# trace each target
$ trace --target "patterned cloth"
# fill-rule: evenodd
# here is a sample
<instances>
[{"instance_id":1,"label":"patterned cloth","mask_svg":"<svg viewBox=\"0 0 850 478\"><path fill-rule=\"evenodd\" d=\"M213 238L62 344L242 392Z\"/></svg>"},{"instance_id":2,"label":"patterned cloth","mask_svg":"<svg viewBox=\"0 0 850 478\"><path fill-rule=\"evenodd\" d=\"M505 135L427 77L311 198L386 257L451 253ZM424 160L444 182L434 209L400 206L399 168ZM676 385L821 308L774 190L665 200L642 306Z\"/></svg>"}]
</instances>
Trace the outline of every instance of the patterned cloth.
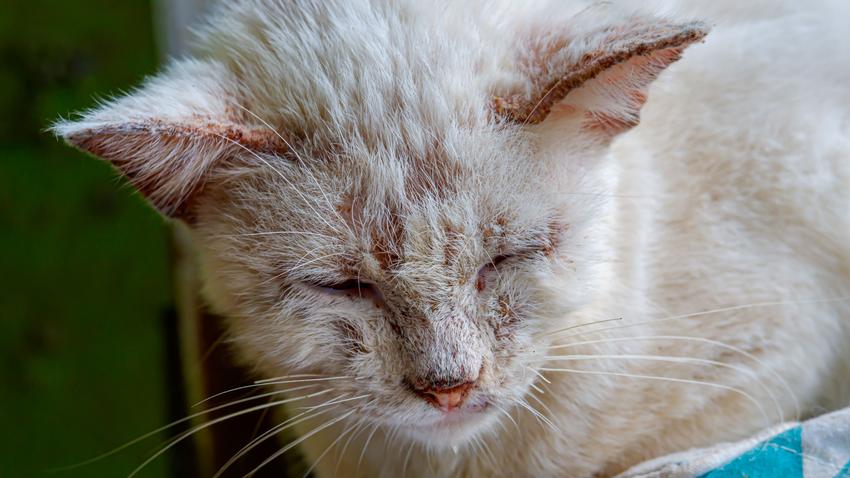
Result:
<instances>
[{"instance_id":1,"label":"patterned cloth","mask_svg":"<svg viewBox=\"0 0 850 478\"><path fill-rule=\"evenodd\" d=\"M707 448L695 449L666 456L643 463L622 474L618 478L772 478L850 478L850 407L800 423L796 422L786 423L768 429L749 439L734 443L726 443Z\"/></svg>"}]
</instances>

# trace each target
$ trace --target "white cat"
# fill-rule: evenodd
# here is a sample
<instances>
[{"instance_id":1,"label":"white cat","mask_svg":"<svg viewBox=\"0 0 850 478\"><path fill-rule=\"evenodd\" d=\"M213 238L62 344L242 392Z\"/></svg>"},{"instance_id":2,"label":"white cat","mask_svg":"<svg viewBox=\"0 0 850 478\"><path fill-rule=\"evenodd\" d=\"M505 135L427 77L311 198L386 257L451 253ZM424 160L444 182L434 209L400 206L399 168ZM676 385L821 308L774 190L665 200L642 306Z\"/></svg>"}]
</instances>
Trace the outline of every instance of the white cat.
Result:
<instances>
[{"instance_id":1,"label":"white cat","mask_svg":"<svg viewBox=\"0 0 850 478\"><path fill-rule=\"evenodd\" d=\"M176 61L138 90L55 127L71 144L112 162L161 212L189 223L203 264L206 300L227 318L236 353L287 399L300 445L319 476L611 476L651 456L743 437L768 424L847 403L850 384L850 213L850 55L847 2L669 2L638 8L623 2L523 1L426 2L409 0L242 0L220 6L203 30L194 57Z\"/></svg>"}]
</instances>

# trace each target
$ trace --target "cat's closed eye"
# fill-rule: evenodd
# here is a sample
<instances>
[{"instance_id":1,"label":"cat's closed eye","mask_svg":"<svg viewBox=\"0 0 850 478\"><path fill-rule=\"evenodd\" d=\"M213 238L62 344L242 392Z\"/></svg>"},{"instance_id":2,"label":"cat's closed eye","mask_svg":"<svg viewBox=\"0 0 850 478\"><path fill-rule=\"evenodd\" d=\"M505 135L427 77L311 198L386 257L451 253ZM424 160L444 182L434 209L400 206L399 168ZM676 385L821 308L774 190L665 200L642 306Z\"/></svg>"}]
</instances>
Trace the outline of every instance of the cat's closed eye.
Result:
<instances>
[{"instance_id":1,"label":"cat's closed eye","mask_svg":"<svg viewBox=\"0 0 850 478\"><path fill-rule=\"evenodd\" d=\"M343 295L351 297L355 297L372 298L381 295L375 284L362 281L358 279L347 279L340 281L335 281L311 283L305 283L309 288L320 293L331 295Z\"/></svg>"},{"instance_id":2,"label":"cat's closed eye","mask_svg":"<svg viewBox=\"0 0 850 478\"><path fill-rule=\"evenodd\" d=\"M484 291L487 287L487 282L488 276L506 262L517 257L517 254L503 254L494 257L479 269L476 280L476 289L480 292Z\"/></svg>"}]
</instances>

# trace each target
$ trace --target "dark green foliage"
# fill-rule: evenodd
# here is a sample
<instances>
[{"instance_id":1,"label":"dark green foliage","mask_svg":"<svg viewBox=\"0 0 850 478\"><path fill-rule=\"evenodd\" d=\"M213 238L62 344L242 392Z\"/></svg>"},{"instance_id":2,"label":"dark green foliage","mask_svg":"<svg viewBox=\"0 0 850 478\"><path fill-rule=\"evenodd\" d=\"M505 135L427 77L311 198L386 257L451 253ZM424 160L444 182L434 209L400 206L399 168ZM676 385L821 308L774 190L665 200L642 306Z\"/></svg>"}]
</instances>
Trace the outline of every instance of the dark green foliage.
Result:
<instances>
[{"instance_id":1,"label":"dark green foliage","mask_svg":"<svg viewBox=\"0 0 850 478\"><path fill-rule=\"evenodd\" d=\"M168 229L166 224L104 164L66 147L43 130L56 118L93 105L96 93L124 91L155 70L158 62L152 29L151 5L145 1L79 0L0 0L0 427L0 476L106 477L125 476L166 437L159 437L95 464L65 472L43 474L44 469L78 462L119 445L167 421L163 338L172 301L168 261ZM168 461L154 462L143 476L168 476Z\"/></svg>"}]
</instances>

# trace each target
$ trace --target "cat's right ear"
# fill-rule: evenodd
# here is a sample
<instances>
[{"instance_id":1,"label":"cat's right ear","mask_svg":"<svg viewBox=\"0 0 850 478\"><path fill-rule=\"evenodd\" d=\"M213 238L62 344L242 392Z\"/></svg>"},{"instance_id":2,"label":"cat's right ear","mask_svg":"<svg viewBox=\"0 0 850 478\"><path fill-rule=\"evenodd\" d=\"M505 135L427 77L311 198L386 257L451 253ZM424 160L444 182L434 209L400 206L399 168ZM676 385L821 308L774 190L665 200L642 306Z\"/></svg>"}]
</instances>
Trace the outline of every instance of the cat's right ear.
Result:
<instances>
[{"instance_id":1,"label":"cat's right ear","mask_svg":"<svg viewBox=\"0 0 850 478\"><path fill-rule=\"evenodd\" d=\"M184 217L190 208L193 199L201 190L217 168L226 167L228 161L237 156L265 154L283 154L287 143L269 127L245 119L245 110L241 109L228 88L224 70L221 66L200 62L183 62L173 66L132 93L109 102L85 113L77 121L60 121L53 126L53 131L75 147L110 162L162 213L171 217Z\"/></svg>"},{"instance_id":2,"label":"cat's right ear","mask_svg":"<svg viewBox=\"0 0 850 478\"><path fill-rule=\"evenodd\" d=\"M613 138L637 125L641 109L647 99L648 88L661 72L678 60L688 46L703 39L708 33L708 26L700 22L681 22L617 10L614 5L600 4L586 10L566 23L553 26L533 28L516 44L516 56L511 62L515 67L514 79L500 86L491 100L491 115L501 122L557 132L556 136L592 145L607 145Z\"/></svg>"}]
</instances>

